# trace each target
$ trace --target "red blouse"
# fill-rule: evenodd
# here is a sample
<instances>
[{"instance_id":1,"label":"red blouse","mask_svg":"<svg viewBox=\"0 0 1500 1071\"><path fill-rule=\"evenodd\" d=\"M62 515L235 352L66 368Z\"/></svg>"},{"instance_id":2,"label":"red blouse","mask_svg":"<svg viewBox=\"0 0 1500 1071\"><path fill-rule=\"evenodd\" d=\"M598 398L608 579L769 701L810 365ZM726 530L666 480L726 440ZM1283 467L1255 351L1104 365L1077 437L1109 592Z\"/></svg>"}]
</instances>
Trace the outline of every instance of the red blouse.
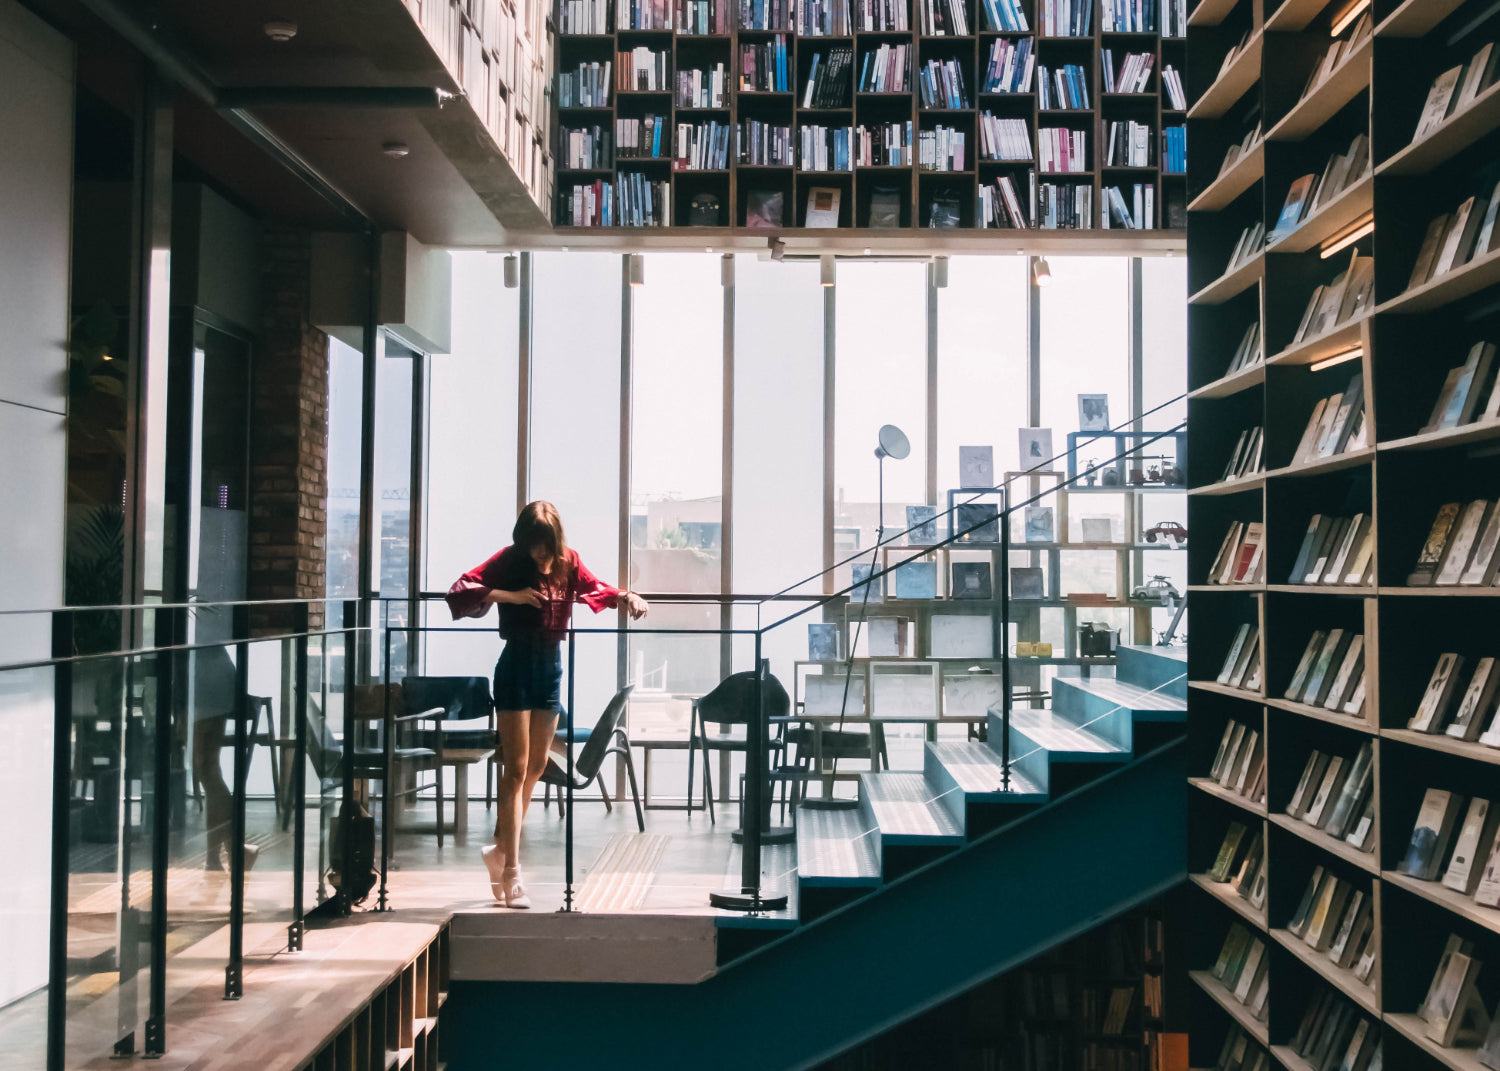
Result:
<instances>
[{"instance_id":1,"label":"red blouse","mask_svg":"<svg viewBox=\"0 0 1500 1071\"><path fill-rule=\"evenodd\" d=\"M508 546L465 574L449 589L446 600L454 619L484 617L489 609L484 597L491 590L513 591L534 588L542 594L542 607L500 603L500 632L505 638L535 631L554 638L564 635L571 624L571 605L580 601L596 613L619 606L623 593L597 579L581 561L577 553L570 547L566 552L569 580L564 588L544 580L529 553L514 546Z\"/></svg>"}]
</instances>

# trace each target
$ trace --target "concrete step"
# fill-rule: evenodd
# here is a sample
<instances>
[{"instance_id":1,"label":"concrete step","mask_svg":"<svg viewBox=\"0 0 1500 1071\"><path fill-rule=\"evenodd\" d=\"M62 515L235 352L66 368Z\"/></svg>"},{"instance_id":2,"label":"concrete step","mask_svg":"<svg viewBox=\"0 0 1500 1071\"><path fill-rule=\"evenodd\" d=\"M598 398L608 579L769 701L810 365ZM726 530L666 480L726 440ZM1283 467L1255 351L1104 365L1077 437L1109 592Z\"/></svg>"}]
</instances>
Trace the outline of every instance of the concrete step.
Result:
<instances>
[{"instance_id":1,"label":"concrete step","mask_svg":"<svg viewBox=\"0 0 1500 1071\"><path fill-rule=\"evenodd\" d=\"M989 815L990 821L977 821L977 829L971 823L971 807L997 811L1009 805L1033 805L1045 802L1048 797L1042 786L1013 766L1008 787L1004 787L1004 772L999 753L981 741L945 741L925 743L924 770L928 783L938 790L940 801L970 837L980 834L998 820L997 815Z\"/></svg>"},{"instance_id":2,"label":"concrete step","mask_svg":"<svg viewBox=\"0 0 1500 1071\"><path fill-rule=\"evenodd\" d=\"M835 809L799 807L797 815L797 857L799 882L805 887L874 887L880 883L880 868L873 826L863 808L852 807Z\"/></svg>"},{"instance_id":3,"label":"concrete step","mask_svg":"<svg viewBox=\"0 0 1500 1071\"><path fill-rule=\"evenodd\" d=\"M939 800L940 793L921 772L894 772L862 773L860 779L860 801L865 820L874 827L879 849L907 846L957 847L964 842L963 828Z\"/></svg>"}]
</instances>

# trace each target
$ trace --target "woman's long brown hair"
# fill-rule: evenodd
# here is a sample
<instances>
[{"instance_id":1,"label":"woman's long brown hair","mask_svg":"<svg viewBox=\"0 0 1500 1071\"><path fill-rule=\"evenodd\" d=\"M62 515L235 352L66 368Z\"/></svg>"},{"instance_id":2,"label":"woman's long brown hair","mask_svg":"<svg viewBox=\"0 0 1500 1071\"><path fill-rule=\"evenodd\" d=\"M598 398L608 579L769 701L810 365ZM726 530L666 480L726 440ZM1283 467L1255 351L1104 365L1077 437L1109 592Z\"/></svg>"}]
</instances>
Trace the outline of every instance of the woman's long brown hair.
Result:
<instances>
[{"instance_id":1,"label":"woman's long brown hair","mask_svg":"<svg viewBox=\"0 0 1500 1071\"><path fill-rule=\"evenodd\" d=\"M562 522L555 506L550 502L538 500L528 503L519 514L512 533L512 544L529 554L534 547L543 546L552 557L546 578L559 583L566 583L571 580L568 550Z\"/></svg>"}]
</instances>

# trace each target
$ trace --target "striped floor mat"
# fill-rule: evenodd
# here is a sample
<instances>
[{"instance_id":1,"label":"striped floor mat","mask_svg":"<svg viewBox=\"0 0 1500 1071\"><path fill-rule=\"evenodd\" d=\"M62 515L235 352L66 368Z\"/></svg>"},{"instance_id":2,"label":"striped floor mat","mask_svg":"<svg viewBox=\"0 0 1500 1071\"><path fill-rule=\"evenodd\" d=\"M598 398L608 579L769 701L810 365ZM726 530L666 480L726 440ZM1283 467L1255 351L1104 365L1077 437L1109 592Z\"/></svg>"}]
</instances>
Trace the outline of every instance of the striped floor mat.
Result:
<instances>
[{"instance_id":1,"label":"striped floor mat","mask_svg":"<svg viewBox=\"0 0 1500 1071\"><path fill-rule=\"evenodd\" d=\"M599 912L626 912L638 910L656 878L656 874L670 837L665 835L635 834L622 833L613 835L591 867L580 889L577 904L579 910Z\"/></svg>"}]
</instances>

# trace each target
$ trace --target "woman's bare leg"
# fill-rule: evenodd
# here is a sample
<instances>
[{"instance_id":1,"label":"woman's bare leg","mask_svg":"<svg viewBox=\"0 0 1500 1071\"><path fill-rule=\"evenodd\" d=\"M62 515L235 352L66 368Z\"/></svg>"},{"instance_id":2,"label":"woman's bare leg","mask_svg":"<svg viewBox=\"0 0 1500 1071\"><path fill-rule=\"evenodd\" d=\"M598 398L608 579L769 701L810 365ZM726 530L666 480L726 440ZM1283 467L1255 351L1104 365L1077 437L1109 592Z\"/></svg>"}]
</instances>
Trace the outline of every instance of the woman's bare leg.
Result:
<instances>
[{"instance_id":1,"label":"woman's bare leg","mask_svg":"<svg viewBox=\"0 0 1500 1071\"><path fill-rule=\"evenodd\" d=\"M227 734L227 716L201 718L195 722L192 747L194 769L204 794L207 843L206 868L214 870L224 869L221 854L228 844L231 830L232 808L231 794L222 774L221 753Z\"/></svg>"},{"instance_id":2,"label":"woman's bare leg","mask_svg":"<svg viewBox=\"0 0 1500 1071\"><path fill-rule=\"evenodd\" d=\"M530 727L534 714L528 711L497 711L497 724L501 756L501 765L497 786L496 825L494 835L497 852L502 855L506 866L514 867L518 858L520 830L524 813L523 790L526 783L527 761L530 750Z\"/></svg>"},{"instance_id":3,"label":"woman's bare leg","mask_svg":"<svg viewBox=\"0 0 1500 1071\"><path fill-rule=\"evenodd\" d=\"M522 814L523 820L534 793L535 787L546 768L548 755L553 741L558 720L556 711L538 710L532 711L529 729L529 748L526 767L526 775L522 793Z\"/></svg>"}]
</instances>

